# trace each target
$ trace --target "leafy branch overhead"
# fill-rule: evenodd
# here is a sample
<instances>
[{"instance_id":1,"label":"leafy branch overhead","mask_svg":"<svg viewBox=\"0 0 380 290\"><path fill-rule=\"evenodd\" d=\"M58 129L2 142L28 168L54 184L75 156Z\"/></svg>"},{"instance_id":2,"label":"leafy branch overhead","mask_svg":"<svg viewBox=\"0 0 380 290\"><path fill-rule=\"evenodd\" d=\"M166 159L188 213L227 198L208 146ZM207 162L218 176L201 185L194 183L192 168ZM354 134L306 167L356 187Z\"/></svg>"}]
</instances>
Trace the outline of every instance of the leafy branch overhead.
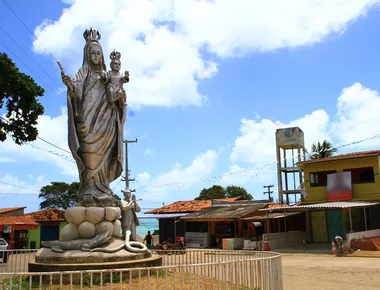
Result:
<instances>
[{"instance_id":1,"label":"leafy branch overhead","mask_svg":"<svg viewBox=\"0 0 380 290\"><path fill-rule=\"evenodd\" d=\"M20 145L25 142L37 140L38 132L36 125L37 125L38 117L44 113L44 108L38 101L38 97L44 96L44 89L36 84L33 78L19 71L14 62L4 53L0 53L0 92L3 94L0 98L0 109L2 109L4 105L6 109L6 120L0 117L0 141L5 141L8 133L16 143Z\"/></svg>"},{"instance_id":2,"label":"leafy branch overhead","mask_svg":"<svg viewBox=\"0 0 380 290\"><path fill-rule=\"evenodd\" d=\"M40 209L55 208L62 209L64 210L71 207L74 207L80 199L78 196L79 188L79 182L74 182L70 184L63 182L51 182L51 184L43 187L40 190L39 198L44 199L40 204ZM111 194L115 198L117 205L120 201L120 197L115 194Z\"/></svg>"},{"instance_id":3,"label":"leafy branch overhead","mask_svg":"<svg viewBox=\"0 0 380 290\"><path fill-rule=\"evenodd\" d=\"M237 186L230 186L224 187L217 185L215 185L209 188L205 188L201 190L200 195L194 200L210 200L215 199L226 198L239 197L244 200L252 200L253 198L251 194L247 192L245 188Z\"/></svg>"}]
</instances>

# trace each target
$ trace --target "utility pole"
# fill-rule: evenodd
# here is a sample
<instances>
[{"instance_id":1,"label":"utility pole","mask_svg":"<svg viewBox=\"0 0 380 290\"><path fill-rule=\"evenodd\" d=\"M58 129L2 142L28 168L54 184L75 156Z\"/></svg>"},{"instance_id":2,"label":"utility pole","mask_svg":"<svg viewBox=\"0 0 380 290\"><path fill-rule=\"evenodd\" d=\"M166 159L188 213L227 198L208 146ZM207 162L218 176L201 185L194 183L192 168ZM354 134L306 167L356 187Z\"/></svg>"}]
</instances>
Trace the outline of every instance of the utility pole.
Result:
<instances>
[{"instance_id":1,"label":"utility pole","mask_svg":"<svg viewBox=\"0 0 380 290\"><path fill-rule=\"evenodd\" d=\"M131 143L137 143L138 141L137 137L135 140L124 140L123 142L125 145L125 181L126 188L129 189L129 183L130 181L134 181L136 179L131 179L130 176L129 171L130 173L128 162L128 144ZM131 192L134 192L136 190L131 190Z\"/></svg>"},{"instance_id":2,"label":"utility pole","mask_svg":"<svg viewBox=\"0 0 380 290\"><path fill-rule=\"evenodd\" d=\"M268 194L268 198L271 203L272 201L271 194L274 192L269 189L275 186L273 185L266 185L268 186L263 186L263 188L267 188L267 191L264 192L264 194Z\"/></svg>"}]
</instances>

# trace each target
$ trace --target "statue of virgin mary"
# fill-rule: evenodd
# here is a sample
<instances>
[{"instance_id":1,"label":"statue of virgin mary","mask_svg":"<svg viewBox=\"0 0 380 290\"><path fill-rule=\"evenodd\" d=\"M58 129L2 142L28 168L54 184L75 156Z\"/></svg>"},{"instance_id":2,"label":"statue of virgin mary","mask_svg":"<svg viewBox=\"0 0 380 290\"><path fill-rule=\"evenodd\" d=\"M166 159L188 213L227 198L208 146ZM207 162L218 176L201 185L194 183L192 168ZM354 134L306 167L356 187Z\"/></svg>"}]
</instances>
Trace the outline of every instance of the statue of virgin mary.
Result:
<instances>
[{"instance_id":1,"label":"statue of virgin mary","mask_svg":"<svg viewBox=\"0 0 380 290\"><path fill-rule=\"evenodd\" d=\"M83 65L72 80L62 72L62 79L68 88L68 141L70 149L78 167L80 182L79 196L81 205L103 206L114 206L115 204L110 187L110 183L118 178L122 174L123 148L123 124L125 117L125 108L121 108L107 98L107 93L104 75L106 68L102 47L99 42L101 33L91 27L84 32L85 43L83 58Z\"/></svg>"}]
</instances>

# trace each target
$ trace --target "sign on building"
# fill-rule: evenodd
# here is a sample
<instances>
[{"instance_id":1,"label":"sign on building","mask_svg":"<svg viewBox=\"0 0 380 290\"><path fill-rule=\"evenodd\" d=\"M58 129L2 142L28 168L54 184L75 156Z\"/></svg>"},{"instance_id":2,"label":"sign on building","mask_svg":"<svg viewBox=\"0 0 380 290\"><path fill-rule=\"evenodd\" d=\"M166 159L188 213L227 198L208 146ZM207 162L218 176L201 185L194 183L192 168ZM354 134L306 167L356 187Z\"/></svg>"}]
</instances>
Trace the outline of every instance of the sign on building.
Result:
<instances>
[{"instance_id":1,"label":"sign on building","mask_svg":"<svg viewBox=\"0 0 380 290\"><path fill-rule=\"evenodd\" d=\"M347 171L348 172L342 172L330 174L327 175L327 200L330 201L338 201L351 200L352 198L352 191L351 172Z\"/></svg>"},{"instance_id":2,"label":"sign on building","mask_svg":"<svg viewBox=\"0 0 380 290\"><path fill-rule=\"evenodd\" d=\"M6 225L4 225L3 228L3 233L11 233L12 231L12 226Z\"/></svg>"},{"instance_id":3,"label":"sign on building","mask_svg":"<svg viewBox=\"0 0 380 290\"><path fill-rule=\"evenodd\" d=\"M303 148L304 142L304 134L302 130L298 127L292 127L290 128L277 129L276 132L276 140L277 146L284 147L289 147L293 146L297 147L301 145Z\"/></svg>"}]
</instances>

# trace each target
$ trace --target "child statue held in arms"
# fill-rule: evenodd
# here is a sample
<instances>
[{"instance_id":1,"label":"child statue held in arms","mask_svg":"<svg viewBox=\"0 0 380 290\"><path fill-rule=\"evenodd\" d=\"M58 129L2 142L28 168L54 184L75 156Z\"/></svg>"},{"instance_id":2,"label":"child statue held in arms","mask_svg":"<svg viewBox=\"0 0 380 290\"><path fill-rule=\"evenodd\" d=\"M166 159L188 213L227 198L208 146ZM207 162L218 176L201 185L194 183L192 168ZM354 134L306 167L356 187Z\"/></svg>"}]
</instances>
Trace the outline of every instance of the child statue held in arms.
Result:
<instances>
[{"instance_id":1,"label":"child statue held in arms","mask_svg":"<svg viewBox=\"0 0 380 290\"><path fill-rule=\"evenodd\" d=\"M122 85L129 82L129 77L130 75L128 71L125 71L125 73L120 73L121 63L121 53L115 50L110 54L111 63L110 64L111 70L107 72L104 71L102 72L103 82L107 84L107 94L109 103L114 103L121 109L125 108L127 103L126 97L126 93Z\"/></svg>"}]
</instances>

